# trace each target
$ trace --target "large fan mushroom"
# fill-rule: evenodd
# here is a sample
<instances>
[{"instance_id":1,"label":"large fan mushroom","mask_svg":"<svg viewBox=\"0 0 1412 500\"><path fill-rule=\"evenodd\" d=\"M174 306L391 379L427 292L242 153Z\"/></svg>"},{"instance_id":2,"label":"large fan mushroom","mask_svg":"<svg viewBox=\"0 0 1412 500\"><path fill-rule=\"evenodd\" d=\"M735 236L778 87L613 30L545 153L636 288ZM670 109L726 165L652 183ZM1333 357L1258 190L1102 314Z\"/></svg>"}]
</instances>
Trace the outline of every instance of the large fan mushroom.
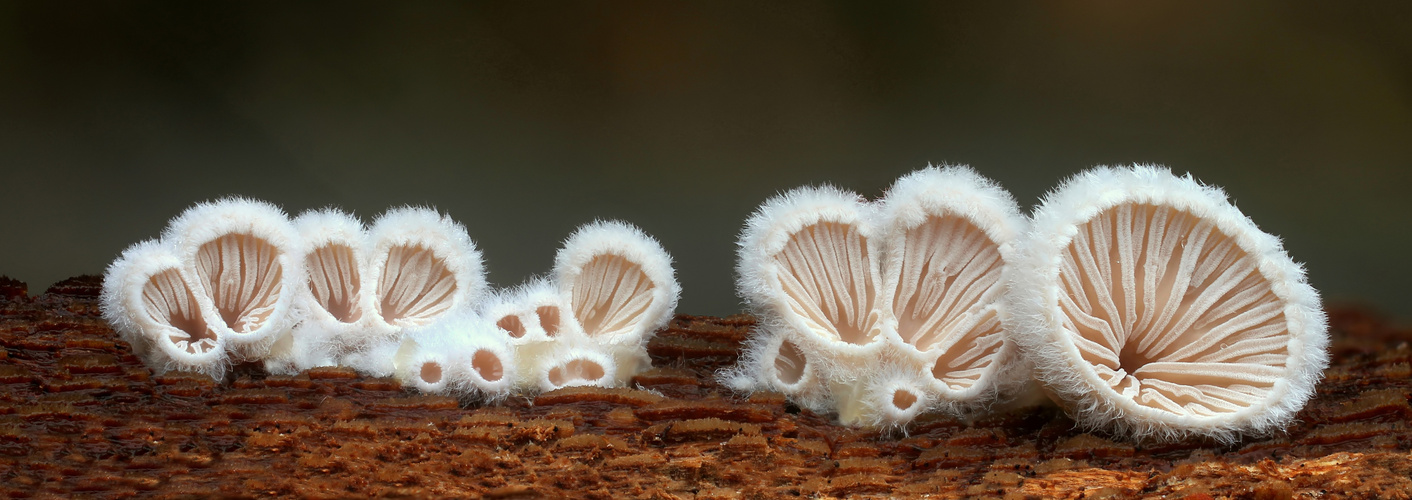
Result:
<instances>
[{"instance_id":1,"label":"large fan mushroom","mask_svg":"<svg viewBox=\"0 0 1412 500\"><path fill-rule=\"evenodd\" d=\"M1326 327L1317 292L1305 283L1303 269L1287 256L1276 238L1259 230L1254 223L1228 202L1223 192L1153 166L1098 168L1077 175L1049 194L1033 215L1031 231L1020 244L1005 311L1017 345L1034 366L1036 377L1076 420L1089 427L1106 428L1138 438L1167 440L1201 434L1228 442L1245 433L1263 433L1286 424L1310 397L1328 361Z\"/></svg>"}]
</instances>

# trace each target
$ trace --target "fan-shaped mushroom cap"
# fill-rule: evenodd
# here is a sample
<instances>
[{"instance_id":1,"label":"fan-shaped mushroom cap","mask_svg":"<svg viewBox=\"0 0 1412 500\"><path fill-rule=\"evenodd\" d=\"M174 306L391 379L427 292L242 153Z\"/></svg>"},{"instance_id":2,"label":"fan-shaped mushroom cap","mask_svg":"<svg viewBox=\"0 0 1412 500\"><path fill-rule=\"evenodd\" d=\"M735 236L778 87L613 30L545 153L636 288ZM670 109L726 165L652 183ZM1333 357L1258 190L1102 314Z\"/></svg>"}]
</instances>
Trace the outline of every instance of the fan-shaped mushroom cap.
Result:
<instances>
[{"instance_id":1,"label":"fan-shaped mushroom cap","mask_svg":"<svg viewBox=\"0 0 1412 500\"><path fill-rule=\"evenodd\" d=\"M880 305L889 321L888 335L902 348L898 350L908 366L920 364L926 375L917 383L932 393L935 404L953 413L965 413L1014 391L1028 381L1028 374L1017 361L1013 343L1007 342L1002 317L1007 262L1014 258L1013 245L1028 225L1012 196L996 184L965 167L931 168L915 171L899 179L878 203L884 241L883 282Z\"/></svg>"},{"instance_id":2,"label":"fan-shaped mushroom cap","mask_svg":"<svg viewBox=\"0 0 1412 500\"><path fill-rule=\"evenodd\" d=\"M203 373L218 379L222 377L228 364L224 338L211 327L195 297L198 291L191 288L182 277L182 263L168 246L157 240L149 240L131 246L110 266L105 274L101 301L103 316L132 347L136 355L158 374L175 369Z\"/></svg>"},{"instance_id":3,"label":"fan-shaped mushroom cap","mask_svg":"<svg viewBox=\"0 0 1412 500\"><path fill-rule=\"evenodd\" d=\"M902 425L929 407L960 413L984 406L1024 379L1001 323L1003 277L1013 241L1026 225L1010 195L965 167L931 168L903 176L880 201L869 203L857 195L829 187L795 189L767 201L747 222L739 246L739 293L762 320L739 366L722 374L722 381L734 388L768 388L785 392L799 404L820 412L837 411L842 422L852 424ZM870 391L884 386L899 397L891 406ZM888 373L886 385L878 381L882 372Z\"/></svg>"},{"instance_id":4,"label":"fan-shaped mushroom cap","mask_svg":"<svg viewBox=\"0 0 1412 500\"><path fill-rule=\"evenodd\" d=\"M675 278L670 256L659 242L636 227L620 221L597 221L578 228L566 241L556 256L554 273L566 314L561 319L577 335L581 335L595 345L604 346L604 353L611 358L612 368L607 374L610 385L622 385L643 366L650 364L645 348L648 338L672 319L681 289Z\"/></svg>"},{"instance_id":5,"label":"fan-shaped mushroom cap","mask_svg":"<svg viewBox=\"0 0 1412 500\"><path fill-rule=\"evenodd\" d=\"M459 223L431 209L416 207L403 207L387 211L376 219L369 230L369 264L364 274L372 291L369 310L375 312L380 321L396 327L421 326L429 324L443 314L469 310L487 289L481 254Z\"/></svg>"},{"instance_id":6,"label":"fan-shaped mushroom cap","mask_svg":"<svg viewBox=\"0 0 1412 500\"><path fill-rule=\"evenodd\" d=\"M400 349L402 329L427 326L446 316L470 312L487 287L480 253L461 225L432 209L413 207L403 207L390 210L378 217L369 229L363 247L367 254L357 259L360 263L359 320L349 327L332 324L322 329L337 355L339 364L373 376L393 376L395 354ZM312 236L347 227L350 223L332 217L312 219L325 225L310 225ZM318 335L317 328L309 334Z\"/></svg>"},{"instance_id":7,"label":"fan-shaped mushroom cap","mask_svg":"<svg viewBox=\"0 0 1412 500\"><path fill-rule=\"evenodd\" d=\"M840 354L866 359L874 354L880 345L873 341L882 335L882 321L877 306L880 283L878 264L879 250L873 225L874 207L860 196L830 186L798 188L767 200L747 221L740 239L738 254L738 289L747 306L772 323L793 333L795 345L822 362Z\"/></svg>"},{"instance_id":8,"label":"fan-shaped mushroom cap","mask_svg":"<svg viewBox=\"0 0 1412 500\"><path fill-rule=\"evenodd\" d=\"M194 292L194 298L211 330L225 339L227 349L235 361L263 359L268 353L271 344L297 320L291 312L295 288L305 281L304 265L299 257L300 239L286 215L278 208L265 202L239 198L228 198L214 202L197 204L183 212L169 224L162 238L183 264L183 272Z\"/></svg>"},{"instance_id":9,"label":"fan-shaped mushroom cap","mask_svg":"<svg viewBox=\"0 0 1412 500\"><path fill-rule=\"evenodd\" d=\"M294 297L296 314L303 319L272 345L270 356L265 361L266 371L277 374L292 374L315 367L336 365L341 356L358 347L363 339L388 336L390 328L379 328L367 308L369 303L364 276L367 266L367 235L361 221L353 215L334 209L306 211L294 220L294 226L302 241L300 253L308 276L308 282L296 288Z\"/></svg>"},{"instance_id":10,"label":"fan-shaped mushroom cap","mask_svg":"<svg viewBox=\"0 0 1412 500\"><path fill-rule=\"evenodd\" d=\"M1309 398L1328 361L1326 327L1317 292L1305 283L1303 269L1287 256L1276 238L1265 233L1227 201L1223 192L1153 166L1098 168L1077 175L1049 194L1034 214L1031 233L1024 239L1011 281L1007 321L1023 354L1034 364L1037 377L1082 425L1111 428L1138 437L1171 439L1196 433L1230 441L1240 434L1266 432L1286 424Z\"/></svg>"},{"instance_id":11,"label":"fan-shaped mushroom cap","mask_svg":"<svg viewBox=\"0 0 1412 500\"><path fill-rule=\"evenodd\" d=\"M295 219L294 224L304 243L302 252L309 279L308 286L300 287L299 299L301 307L309 310L305 314L305 321L317 321L351 328L366 321L363 274L367 264L367 235L362 223L353 215L334 209L324 209L305 212Z\"/></svg>"}]
</instances>

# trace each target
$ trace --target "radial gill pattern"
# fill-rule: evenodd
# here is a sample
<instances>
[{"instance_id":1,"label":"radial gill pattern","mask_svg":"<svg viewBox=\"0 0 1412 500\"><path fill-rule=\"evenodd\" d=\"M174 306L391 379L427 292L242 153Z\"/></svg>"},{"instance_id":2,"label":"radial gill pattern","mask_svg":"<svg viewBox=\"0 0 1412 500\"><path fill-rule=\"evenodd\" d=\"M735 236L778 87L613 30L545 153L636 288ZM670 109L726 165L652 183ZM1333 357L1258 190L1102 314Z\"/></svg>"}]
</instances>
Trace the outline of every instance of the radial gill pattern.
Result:
<instances>
[{"instance_id":1,"label":"radial gill pattern","mask_svg":"<svg viewBox=\"0 0 1412 500\"><path fill-rule=\"evenodd\" d=\"M218 343L220 336L211 330L202 316L194 294L181 279L180 274L176 269L167 269L152 276L143 288L141 305L149 321L167 327L166 338L178 351L191 354L201 354L212 351L220 347Z\"/></svg>"},{"instance_id":2,"label":"radial gill pattern","mask_svg":"<svg viewBox=\"0 0 1412 500\"><path fill-rule=\"evenodd\" d=\"M369 230L353 215L330 209L307 212L294 221L305 244L302 253L309 277L298 298L303 320L291 330L265 368L274 373L290 373L318 366L343 365L374 376L393 375L395 353L401 348L404 329L427 326L454 312L469 312L486 288L483 266L479 252L460 224L429 208L404 207L390 210L376 219Z\"/></svg>"},{"instance_id":3,"label":"radial gill pattern","mask_svg":"<svg viewBox=\"0 0 1412 500\"><path fill-rule=\"evenodd\" d=\"M306 255L306 267L310 276L309 287L312 299L317 306L316 310L323 314L327 314L329 319L343 323L355 323L361 319L363 312L361 308L361 273L358 253L352 244L329 242L309 251Z\"/></svg>"},{"instance_id":4,"label":"radial gill pattern","mask_svg":"<svg viewBox=\"0 0 1412 500\"><path fill-rule=\"evenodd\" d=\"M320 366L348 366L371 376L394 376L417 390L495 400L517 390L545 390L576 385L619 386L647 363L646 338L672 318L679 292L669 256L659 243L636 228L620 222L594 222L575 231L557 255L553 276L482 300L486 285L481 255L460 224L431 209L408 207L389 210L367 227L353 215L332 209L306 212L292 222L274 206L241 198L194 206L172 221L162 239L135 244L111 265L104 279L103 314L151 367L159 373L174 369L201 372L220 379L232 362L262 362L269 373L290 374Z\"/></svg>"},{"instance_id":5,"label":"radial gill pattern","mask_svg":"<svg viewBox=\"0 0 1412 500\"><path fill-rule=\"evenodd\" d=\"M573 385L620 386L648 362L645 347L648 336L666 324L673 315L680 290L668 255L658 242L636 228L620 221L590 223L576 230L559 250L551 279L531 281L517 288L503 291L484 305L480 314L501 333L512 348L518 369L514 385L527 390L549 390Z\"/></svg>"},{"instance_id":6,"label":"radial gill pattern","mask_svg":"<svg viewBox=\"0 0 1412 500\"><path fill-rule=\"evenodd\" d=\"M1287 421L1309 396L1327 360L1325 327L1316 292L1303 282L1302 270L1285 255L1276 239L1260 231L1216 190L1155 168L1141 167L1129 169L1097 169L1076 177L1052 194L1035 214L1035 231L1023 245L1023 257L1011 306L1022 350L1034 361L1038 376L1081 422L1147 437L1172 438L1188 434L1208 434L1225 440L1245 432L1262 432Z\"/></svg>"},{"instance_id":7,"label":"radial gill pattern","mask_svg":"<svg viewBox=\"0 0 1412 500\"><path fill-rule=\"evenodd\" d=\"M972 223L963 218L954 216L929 216L921 224L905 229L900 252L895 252L889 270L892 312L897 321L897 332L902 341L920 351L939 353L929 369L933 377L949 391L964 391L976 385L996 361L1005 341L996 309L1004 287L999 286L1004 265L998 244Z\"/></svg>"},{"instance_id":8,"label":"radial gill pattern","mask_svg":"<svg viewBox=\"0 0 1412 500\"><path fill-rule=\"evenodd\" d=\"M248 333L258 330L270 316L283 290L283 270L279 260L284 253L269 242L250 234L226 234L203 244L196 250L194 267L197 280L227 329L237 333Z\"/></svg>"},{"instance_id":9,"label":"radial gill pattern","mask_svg":"<svg viewBox=\"0 0 1412 500\"><path fill-rule=\"evenodd\" d=\"M109 267L104 280L103 314L156 372L179 369L220 376L231 362L254 361L267 357L278 336L293 324L291 310L294 292L304 275L303 263L297 258L299 238L285 215L272 205L243 199L228 199L192 207L173 220L161 239L135 244Z\"/></svg>"},{"instance_id":10,"label":"radial gill pattern","mask_svg":"<svg viewBox=\"0 0 1412 500\"><path fill-rule=\"evenodd\" d=\"M789 302L790 312L807 326L807 331L821 333L827 340L859 345L867 344L880 333L875 306L877 292L875 280L876 270L868 237L862 234L858 224L820 221L795 231L774 256L774 279L778 281L781 291L793 299Z\"/></svg>"},{"instance_id":11,"label":"radial gill pattern","mask_svg":"<svg viewBox=\"0 0 1412 500\"><path fill-rule=\"evenodd\" d=\"M999 187L964 167L922 169L898 180L883 199L870 203L854 194L831 188L798 188L766 202L748 222L740 243L739 292L764 321L740 365L722 376L729 385L744 390L764 388L784 392L800 404L820 412L836 412L845 424L902 425L931 408L962 414L989 403L1020 381L1000 318L1007 254L1025 225L1012 198Z\"/></svg>"}]
</instances>

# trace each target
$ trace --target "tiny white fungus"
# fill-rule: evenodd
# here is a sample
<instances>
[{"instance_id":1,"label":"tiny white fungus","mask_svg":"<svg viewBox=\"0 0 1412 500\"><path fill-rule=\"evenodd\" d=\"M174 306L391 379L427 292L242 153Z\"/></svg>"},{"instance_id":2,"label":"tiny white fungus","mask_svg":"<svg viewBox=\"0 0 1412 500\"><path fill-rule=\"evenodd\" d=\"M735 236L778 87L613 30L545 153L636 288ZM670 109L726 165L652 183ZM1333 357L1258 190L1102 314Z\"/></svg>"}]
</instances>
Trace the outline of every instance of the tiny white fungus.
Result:
<instances>
[{"instance_id":1,"label":"tiny white fungus","mask_svg":"<svg viewBox=\"0 0 1412 500\"><path fill-rule=\"evenodd\" d=\"M1154 166L1100 167L1074 176L1048 195L1034 213L1031 232L1021 244L1006 311L1015 340L1035 368L1035 375L1078 422L1090 427L1111 429L1138 438L1169 440L1199 434L1230 442L1242 435L1266 433L1287 424L1309 398L1328 361L1326 327L1317 292L1304 281L1304 270L1287 256L1276 238L1263 232L1227 200L1224 192Z\"/></svg>"},{"instance_id":2,"label":"tiny white fungus","mask_svg":"<svg viewBox=\"0 0 1412 500\"><path fill-rule=\"evenodd\" d=\"M962 415L983 407L1025 381L1000 319L1006 264L1013 242L1026 226L1013 199L1004 190L965 167L931 168L916 171L898 180L881 200L870 203L859 196L833 187L802 187L767 200L747 222L739 243L738 292L762 320L739 365L721 376L726 385L741 390L764 388L783 391L797 403L818 412L837 412L843 423L900 426L931 407ZM872 387L881 372L889 373L888 387Z\"/></svg>"}]
</instances>

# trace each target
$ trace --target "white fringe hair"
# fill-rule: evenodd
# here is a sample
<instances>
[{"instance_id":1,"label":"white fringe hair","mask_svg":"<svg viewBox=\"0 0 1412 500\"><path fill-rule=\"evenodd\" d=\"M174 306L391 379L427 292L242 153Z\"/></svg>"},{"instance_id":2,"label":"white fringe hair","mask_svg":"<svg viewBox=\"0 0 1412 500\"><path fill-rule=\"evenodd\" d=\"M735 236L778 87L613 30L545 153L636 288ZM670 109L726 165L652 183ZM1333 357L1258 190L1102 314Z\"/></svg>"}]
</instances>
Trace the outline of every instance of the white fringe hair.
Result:
<instances>
[{"instance_id":1,"label":"white fringe hair","mask_svg":"<svg viewBox=\"0 0 1412 500\"><path fill-rule=\"evenodd\" d=\"M760 320L738 364L718 375L723 384L739 391L774 390L787 394L795 403L819 413L837 412L841 423L899 428L926 410L941 410L961 417L986 407L1027 385L1027 373L1001 327L1002 297L1013 245L1027 225L1012 197L996 184L961 165L921 169L899 179L882 199L871 203L856 194L830 186L797 188L769 199L747 220L738 244L738 293ZM776 366L784 341L794 345L807 362L800 379L788 384L779 379ZM932 364L956 365L963 381L944 382L932 374ZM903 386L916 399L903 410L890 400ZM905 337L898 313L919 303L924 309L907 318ZM886 405L873 390L888 389ZM795 242L806 230L826 233L805 235L806 243ZM894 295L905 293L905 300L894 305ZM954 287L937 280L956 280ZM834 270L829 266L860 267ZM838 326L849 328L846 338ZM787 366L798 362L779 359Z\"/></svg>"},{"instance_id":2,"label":"white fringe hair","mask_svg":"<svg viewBox=\"0 0 1412 500\"><path fill-rule=\"evenodd\" d=\"M1138 439L1174 440L1192 436L1207 436L1228 443L1244 435L1266 434L1285 426L1310 397L1328 362L1326 322L1317 292L1305 282L1304 269L1287 256L1277 238L1261 231L1216 188L1199 184L1189 176L1177 177L1161 166L1135 165L1128 168L1100 167L1075 175L1048 194L1033 215L1031 230L1022 241L1010 280L1006 322L1020 351L1034 365L1036 377L1077 422L1088 428L1103 428ZM1218 258L1187 255L1173 280L1184 280L1208 267L1224 262L1225 256L1244 254L1254 260L1250 270L1259 274L1249 294L1260 291L1261 279L1278 303L1261 307L1238 302L1250 298L1244 291L1215 303L1223 289L1173 289L1168 294L1197 294L1191 307L1245 307L1224 323L1210 328L1234 332L1219 340L1191 336L1189 330L1176 331L1165 338L1148 339L1136 325L1146 325L1152 314L1135 318L1138 297L1157 268L1161 248L1177 248L1175 240L1149 238L1146 245L1126 243L1120 233L1103 233L1108 212L1119 222L1134 220L1124 207L1161 210L1161 224L1144 222L1148 231L1165 231L1176 217L1190 217L1235 243ZM1099 305L1126 304L1103 313L1120 351L1127 342L1170 343L1176 355L1212 342L1222 342L1220 352L1240 359L1205 363L1186 352L1180 360L1156 359L1166 371L1188 366L1190 377L1213 377L1209 385L1175 387L1161 379L1138 379L1122 363L1122 355L1090 339L1080 343L1077 328L1100 328L1092 319L1071 316L1064 304L1103 299L1104 290L1122 289L1123 294ZM1094 223L1093 233L1116 243L1114 263L1073 264L1066 257L1069 247L1093 239L1082 229ZM1093 299L1066 294L1063 276L1093 268L1116 274L1107 283L1094 283ZM1163 389L1184 393L1185 406L1159 408L1161 394L1141 391ZM1110 356L1118 371L1086 361L1081 346L1093 356ZM1234 338L1239 333L1281 330L1287 335L1254 339ZM1141 269L1120 256L1141 253L1148 266ZM1261 318L1275 323L1252 330L1239 323ZM1180 240L1182 248L1206 244L1205 236ZM1115 373L1108 382L1099 373ZM1224 270L1238 269L1239 260ZM1140 270L1145 282L1136 281Z\"/></svg>"}]
</instances>

